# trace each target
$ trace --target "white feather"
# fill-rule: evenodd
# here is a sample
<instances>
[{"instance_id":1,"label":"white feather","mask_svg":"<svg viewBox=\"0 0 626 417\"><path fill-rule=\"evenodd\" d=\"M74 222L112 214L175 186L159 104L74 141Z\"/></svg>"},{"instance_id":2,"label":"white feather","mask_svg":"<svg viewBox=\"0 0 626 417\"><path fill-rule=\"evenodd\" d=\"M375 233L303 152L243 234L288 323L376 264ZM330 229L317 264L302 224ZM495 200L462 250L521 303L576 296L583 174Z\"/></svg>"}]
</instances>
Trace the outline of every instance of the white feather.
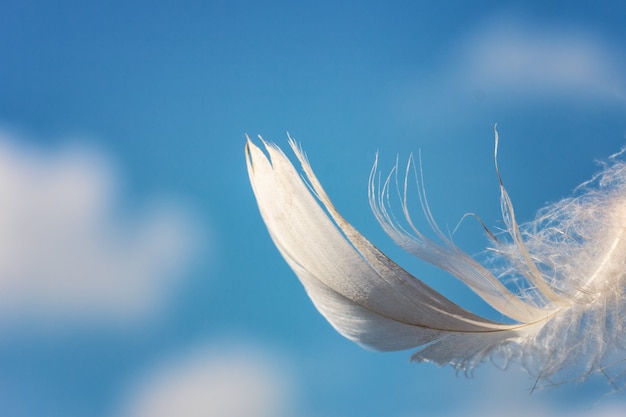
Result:
<instances>
[{"instance_id":1,"label":"white feather","mask_svg":"<svg viewBox=\"0 0 626 417\"><path fill-rule=\"evenodd\" d=\"M513 323L494 322L465 310L407 272L383 254L337 212L315 175L304 154L290 137L290 144L308 181L307 185L282 150L260 138L268 155L248 139L246 150L248 172L261 214L276 246L302 283L314 304L340 334L366 347L384 351L419 348L411 359L451 365L467 371L487 357L505 361L516 359L541 379L549 382L565 378L583 378L592 373L607 374L610 363L622 349L624 330L624 286L626 278L626 164L616 161L580 190L578 195L543 209L535 221L521 226L516 222L512 204L500 178L502 212L508 239L497 239L485 228L494 241L492 253L498 267L491 272L455 245L438 228L430 211L422 187L419 194L426 219L438 240L428 238L414 226L406 205L406 188L410 166L405 177L402 209L410 233L392 215L389 206L390 175L380 186L376 180L376 163L370 177L370 202L376 218L397 244L418 257L452 274ZM610 378L617 380L621 375L619 369Z\"/></svg>"}]
</instances>

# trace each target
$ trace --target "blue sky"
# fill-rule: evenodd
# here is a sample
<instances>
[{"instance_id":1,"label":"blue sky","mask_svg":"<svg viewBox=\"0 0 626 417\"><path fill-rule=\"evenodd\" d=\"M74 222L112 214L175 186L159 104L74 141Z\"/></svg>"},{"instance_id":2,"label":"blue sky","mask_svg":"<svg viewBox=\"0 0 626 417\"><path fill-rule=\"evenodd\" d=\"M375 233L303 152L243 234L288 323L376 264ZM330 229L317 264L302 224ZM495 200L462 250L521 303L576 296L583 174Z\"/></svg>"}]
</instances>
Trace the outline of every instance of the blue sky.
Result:
<instances>
[{"instance_id":1,"label":"blue sky","mask_svg":"<svg viewBox=\"0 0 626 417\"><path fill-rule=\"evenodd\" d=\"M384 169L420 150L431 207L439 223L452 229L465 212L477 212L489 226L499 227L499 192L492 159L494 122L500 133L500 167L520 220L529 221L544 204L564 198L598 169L596 162L619 150L626 141L626 6L621 2L309 2L162 2L22 1L4 0L0 6L0 347L0 414L8 416L92 416L96 417L189 416L409 417L447 415L511 415L621 415L626 399L622 393L596 403L607 390L606 381L596 380L528 394L533 381L515 366L503 372L486 362L469 379L430 364L409 364L410 352L376 353L366 351L339 336L315 310L298 281L273 246L260 217L248 182L243 151L246 132L287 146L287 131L301 143L322 183L342 214L392 258L451 298L478 310L484 308L446 275L400 252L376 223L367 203L367 179L377 151ZM480 253L487 241L476 224L465 222L454 238L469 253Z\"/></svg>"}]
</instances>

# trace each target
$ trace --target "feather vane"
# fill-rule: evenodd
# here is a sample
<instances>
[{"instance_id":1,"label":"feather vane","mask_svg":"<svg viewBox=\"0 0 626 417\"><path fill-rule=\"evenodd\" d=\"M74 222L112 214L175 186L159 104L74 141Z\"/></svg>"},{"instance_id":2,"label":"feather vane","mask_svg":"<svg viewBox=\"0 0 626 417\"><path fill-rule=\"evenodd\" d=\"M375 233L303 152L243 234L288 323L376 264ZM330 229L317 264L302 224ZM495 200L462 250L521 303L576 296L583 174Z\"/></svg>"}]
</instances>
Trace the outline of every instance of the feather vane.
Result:
<instances>
[{"instance_id":1,"label":"feather vane","mask_svg":"<svg viewBox=\"0 0 626 417\"><path fill-rule=\"evenodd\" d=\"M624 285L626 278L626 165L616 159L591 181L582 185L578 195L542 209L534 222L518 225L512 203L502 182L495 158L501 194L501 209L508 239L499 240L484 227L493 242L492 255L499 260L499 268L489 270L454 244L439 228L430 212L421 180L417 182L424 215L436 238L429 238L416 227L408 212L406 189L411 163L407 166L401 198L405 227L393 216L389 203L393 172L383 181L377 180L377 160L370 175L369 196L373 213L388 235L400 246L417 257L446 271L464 283L493 308L511 320L507 323L490 320L466 310L406 271L381 252L339 214L314 173L304 153L290 137L289 142L304 175L304 179L281 149L260 139L265 152L248 138L246 145L246 160L250 180L262 217L277 248L298 277L316 307L340 334L365 347L382 351L417 348L412 360L449 364L467 372L486 358L519 361L542 380L555 381L563 374L568 378L583 378L592 373L608 374L609 364L623 344ZM622 371L615 371L610 380L619 379Z\"/></svg>"}]
</instances>

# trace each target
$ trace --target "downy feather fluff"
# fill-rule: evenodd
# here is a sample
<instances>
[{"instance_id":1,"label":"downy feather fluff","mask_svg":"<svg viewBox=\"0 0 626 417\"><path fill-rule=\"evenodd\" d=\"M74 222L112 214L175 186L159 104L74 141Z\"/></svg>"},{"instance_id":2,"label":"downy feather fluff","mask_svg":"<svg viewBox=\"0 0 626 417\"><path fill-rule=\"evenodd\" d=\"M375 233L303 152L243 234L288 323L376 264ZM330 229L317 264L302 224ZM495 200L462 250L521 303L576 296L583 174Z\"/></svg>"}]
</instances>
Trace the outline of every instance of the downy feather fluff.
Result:
<instances>
[{"instance_id":1,"label":"downy feather fluff","mask_svg":"<svg viewBox=\"0 0 626 417\"><path fill-rule=\"evenodd\" d=\"M382 227L398 245L419 258L446 271L461 281L497 311L511 320L507 323L492 321L464 309L404 270L374 246L338 213L316 177L304 153L290 137L289 142L301 166L305 181L278 146L261 140L267 154L247 138L246 153L248 172L261 215L277 248L298 277L317 308L339 333L362 346L382 351L417 348L411 359L451 365L467 372L488 357L504 367L512 360L518 361L544 384L581 379L591 374L604 374L616 385L623 375L624 321L624 287L626 283L626 165L614 156L600 173L578 188L575 196L541 209L534 221L518 226L511 201L502 183L496 161L496 170L500 183L502 215L506 230L497 237L485 229L492 242L490 270L456 246L437 226L428 206L419 177L418 188L424 214L435 238L428 237L415 227L407 208L406 197L409 172L418 172L408 166L400 194L405 227L391 214L389 192L398 168L383 181L377 180L377 163L373 166L369 184L370 205Z\"/></svg>"}]
</instances>

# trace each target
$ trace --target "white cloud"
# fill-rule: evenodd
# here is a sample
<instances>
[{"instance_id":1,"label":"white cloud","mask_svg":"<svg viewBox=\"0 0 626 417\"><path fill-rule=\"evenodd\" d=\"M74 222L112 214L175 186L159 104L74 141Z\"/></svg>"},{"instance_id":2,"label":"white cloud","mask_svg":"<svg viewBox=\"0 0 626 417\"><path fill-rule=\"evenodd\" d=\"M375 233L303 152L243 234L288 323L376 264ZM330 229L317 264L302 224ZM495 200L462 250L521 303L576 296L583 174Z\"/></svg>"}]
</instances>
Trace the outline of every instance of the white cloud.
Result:
<instances>
[{"instance_id":1,"label":"white cloud","mask_svg":"<svg viewBox=\"0 0 626 417\"><path fill-rule=\"evenodd\" d=\"M136 381L136 385L127 392L127 401L120 414L123 417L264 417L281 417L290 415L293 393L292 385L287 375L284 364L260 351L247 348L243 349L226 345L221 348L209 347L196 348L191 352L168 360L158 365L149 373Z\"/></svg>"},{"instance_id":2,"label":"white cloud","mask_svg":"<svg viewBox=\"0 0 626 417\"><path fill-rule=\"evenodd\" d=\"M116 417L171 417L175 416L196 417L284 417L298 415L319 415L316 409L306 409L297 392L298 376L283 357L274 352L269 352L249 344L230 344L203 345L161 361L137 378L133 378ZM406 364L412 368L414 381L409 383L414 401L409 401L408 408L402 417L412 417L425 415L455 417L527 417L615 417L623 415L624 399L619 396L603 398L586 395L591 400L574 402L575 392L584 388L566 385L530 393L533 380L519 369L498 370L487 364L480 374L469 380L460 375L455 382L446 377L430 379L418 369L419 365ZM363 381L345 384L323 379L323 391L336 393L338 397L356 398L352 388L363 389ZM362 378L371 371L353 373L343 360L344 383L351 378ZM407 388L404 382L388 380L387 383L399 385L399 398ZM442 399L438 405L424 398L431 396ZM374 391L366 390L360 395L371 396L379 395ZM367 385L373 390L380 386L380 380ZM362 412L362 404L354 404L355 413ZM382 400L389 402L397 401L393 395ZM451 372L450 369L440 368L436 372ZM327 409L333 404L319 405Z\"/></svg>"},{"instance_id":3,"label":"white cloud","mask_svg":"<svg viewBox=\"0 0 626 417\"><path fill-rule=\"evenodd\" d=\"M500 16L474 28L458 39L442 55L442 60L427 68L422 68L413 79L400 80L393 97L393 106L400 117L421 127L436 124L448 123L452 114L458 124L478 113L495 115L504 106L519 104L557 102L565 106L594 103L604 103L621 106L626 102L626 54L618 47L606 41L599 35L554 21L552 26L536 24L527 19Z\"/></svg>"},{"instance_id":4,"label":"white cloud","mask_svg":"<svg viewBox=\"0 0 626 417\"><path fill-rule=\"evenodd\" d=\"M476 417L496 417L500 416L515 417L524 417L528 416L539 417L615 417L623 414L624 402L614 402L615 399L598 397L590 400L581 405L576 406L557 400L563 396L563 390L567 391L567 397L571 398L576 395L575 391L580 388L568 384L558 387L543 388L531 393L530 390L533 379L519 369L511 369L504 371L493 369L486 369L481 378L475 380L474 395L467 395L467 403L445 415L453 416ZM483 364L488 367L492 364Z\"/></svg>"},{"instance_id":5,"label":"white cloud","mask_svg":"<svg viewBox=\"0 0 626 417\"><path fill-rule=\"evenodd\" d=\"M584 94L609 98L624 99L626 86L620 62L614 60L617 54L601 41L588 33L555 27L550 29L543 28L508 19L503 19L493 24L488 25L462 43L459 54L455 59L454 72L460 82L474 88L538 95L555 94Z\"/></svg>"},{"instance_id":6,"label":"white cloud","mask_svg":"<svg viewBox=\"0 0 626 417\"><path fill-rule=\"evenodd\" d=\"M110 164L98 153L75 147L45 152L20 145L14 137L0 131L0 323L6 325L24 322L42 323L57 319L76 321L95 320L118 322L131 322L149 316L161 307L165 297L180 278L196 242L190 218L172 204L153 204L131 215L121 206L118 180Z\"/></svg>"}]
</instances>

